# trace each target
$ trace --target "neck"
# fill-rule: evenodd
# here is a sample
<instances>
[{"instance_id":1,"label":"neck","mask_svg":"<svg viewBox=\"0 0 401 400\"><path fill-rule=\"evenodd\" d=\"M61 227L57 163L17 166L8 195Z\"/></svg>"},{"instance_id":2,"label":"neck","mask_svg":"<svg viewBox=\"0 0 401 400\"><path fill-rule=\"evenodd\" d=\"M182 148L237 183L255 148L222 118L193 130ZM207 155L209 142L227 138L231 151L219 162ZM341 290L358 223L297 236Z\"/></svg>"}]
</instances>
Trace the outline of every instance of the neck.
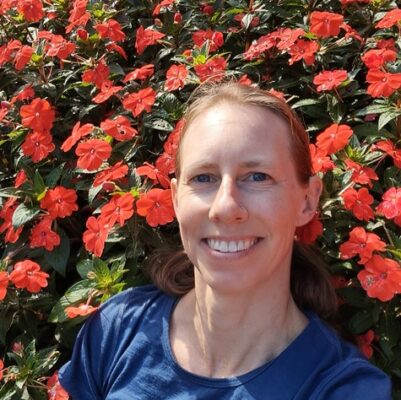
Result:
<instances>
[{"instance_id":1,"label":"neck","mask_svg":"<svg viewBox=\"0 0 401 400\"><path fill-rule=\"evenodd\" d=\"M263 287L250 293L222 293L207 286L200 284L180 301L181 307L186 323L188 337L181 340L188 342L191 354L194 350L199 357L192 357L198 361L194 364L184 362L182 366L191 371L205 376L218 377L238 376L256 368L279 355L294 339L303 330L307 323L307 319L297 307L291 296L289 289L285 290L277 284L273 287Z\"/></svg>"}]
</instances>

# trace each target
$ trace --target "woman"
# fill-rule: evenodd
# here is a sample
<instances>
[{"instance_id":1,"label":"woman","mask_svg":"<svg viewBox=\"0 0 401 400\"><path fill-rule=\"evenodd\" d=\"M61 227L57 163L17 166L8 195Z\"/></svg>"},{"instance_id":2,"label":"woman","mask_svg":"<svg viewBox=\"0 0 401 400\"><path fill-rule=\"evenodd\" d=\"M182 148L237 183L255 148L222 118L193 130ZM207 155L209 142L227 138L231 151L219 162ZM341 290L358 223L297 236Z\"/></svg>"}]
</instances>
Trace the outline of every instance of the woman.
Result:
<instances>
[{"instance_id":1,"label":"woman","mask_svg":"<svg viewBox=\"0 0 401 400\"><path fill-rule=\"evenodd\" d=\"M233 83L208 86L189 108L176 162L176 179L172 180L173 202L180 228L182 243L190 264L178 259L151 269L155 283L165 291L149 286L129 290L113 298L102 307L101 311L88 320L78 337L72 359L60 372L60 381L75 399L298 399L349 399L390 400L390 384L388 378L361 356L355 348L342 340L320 320L316 313L326 319L335 313L335 297L323 272L303 256L293 255L295 229L309 222L316 212L322 185L320 179L312 174L307 134L286 103L260 90Z\"/></svg>"}]
</instances>

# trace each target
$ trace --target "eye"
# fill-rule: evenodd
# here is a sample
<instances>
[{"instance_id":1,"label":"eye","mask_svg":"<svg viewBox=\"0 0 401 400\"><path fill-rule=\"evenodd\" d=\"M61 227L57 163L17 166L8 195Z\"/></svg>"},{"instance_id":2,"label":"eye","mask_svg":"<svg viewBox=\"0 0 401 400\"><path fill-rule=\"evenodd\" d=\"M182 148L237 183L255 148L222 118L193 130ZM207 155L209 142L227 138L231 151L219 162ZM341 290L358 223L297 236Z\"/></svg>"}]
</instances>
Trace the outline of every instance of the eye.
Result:
<instances>
[{"instance_id":1,"label":"eye","mask_svg":"<svg viewBox=\"0 0 401 400\"><path fill-rule=\"evenodd\" d=\"M205 174L200 174L198 175L197 175L192 178L191 179L192 182L199 183L208 183L212 182L212 178L211 175Z\"/></svg>"},{"instance_id":2,"label":"eye","mask_svg":"<svg viewBox=\"0 0 401 400\"><path fill-rule=\"evenodd\" d=\"M265 173L257 172L252 172L246 177L246 181L247 180L258 182L262 182L270 179L269 175Z\"/></svg>"}]
</instances>

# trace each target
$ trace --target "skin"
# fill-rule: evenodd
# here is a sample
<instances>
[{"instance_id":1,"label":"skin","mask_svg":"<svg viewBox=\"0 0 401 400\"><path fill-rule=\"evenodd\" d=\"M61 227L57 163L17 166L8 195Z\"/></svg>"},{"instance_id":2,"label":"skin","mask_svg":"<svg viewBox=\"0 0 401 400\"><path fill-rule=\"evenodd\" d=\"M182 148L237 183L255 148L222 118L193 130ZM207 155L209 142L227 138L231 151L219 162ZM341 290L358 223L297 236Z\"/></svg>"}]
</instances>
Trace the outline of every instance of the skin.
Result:
<instances>
[{"instance_id":1,"label":"skin","mask_svg":"<svg viewBox=\"0 0 401 400\"><path fill-rule=\"evenodd\" d=\"M181 148L181 177L172 182L173 202L179 224L183 246L195 268L195 288L180 300L172 316L170 338L172 349L178 363L185 369L203 376L216 377L237 376L256 368L277 355L303 330L308 321L295 304L290 293L290 266L293 240L296 227L306 224L314 216L321 190L321 181L313 176L307 185L300 184L297 178L294 164L291 160L289 133L286 123L271 111L257 107L232 104L220 104L194 120L186 133ZM228 243L232 242L250 245L247 249L228 253L220 247L216 248L211 240Z\"/></svg>"}]
</instances>

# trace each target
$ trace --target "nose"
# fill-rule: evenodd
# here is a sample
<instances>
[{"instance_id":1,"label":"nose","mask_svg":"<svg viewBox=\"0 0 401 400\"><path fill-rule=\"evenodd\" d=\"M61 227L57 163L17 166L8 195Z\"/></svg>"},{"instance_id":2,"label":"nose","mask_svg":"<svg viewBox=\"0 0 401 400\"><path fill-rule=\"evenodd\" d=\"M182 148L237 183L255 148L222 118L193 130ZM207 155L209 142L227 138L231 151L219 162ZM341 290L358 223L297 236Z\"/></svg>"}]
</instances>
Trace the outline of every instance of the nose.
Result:
<instances>
[{"instance_id":1,"label":"nose","mask_svg":"<svg viewBox=\"0 0 401 400\"><path fill-rule=\"evenodd\" d=\"M209 214L209 219L216 222L232 223L233 222L241 222L247 219L248 215L248 211L247 210L240 201L240 193L235 181L234 181L229 177L223 177L210 207Z\"/></svg>"}]
</instances>

